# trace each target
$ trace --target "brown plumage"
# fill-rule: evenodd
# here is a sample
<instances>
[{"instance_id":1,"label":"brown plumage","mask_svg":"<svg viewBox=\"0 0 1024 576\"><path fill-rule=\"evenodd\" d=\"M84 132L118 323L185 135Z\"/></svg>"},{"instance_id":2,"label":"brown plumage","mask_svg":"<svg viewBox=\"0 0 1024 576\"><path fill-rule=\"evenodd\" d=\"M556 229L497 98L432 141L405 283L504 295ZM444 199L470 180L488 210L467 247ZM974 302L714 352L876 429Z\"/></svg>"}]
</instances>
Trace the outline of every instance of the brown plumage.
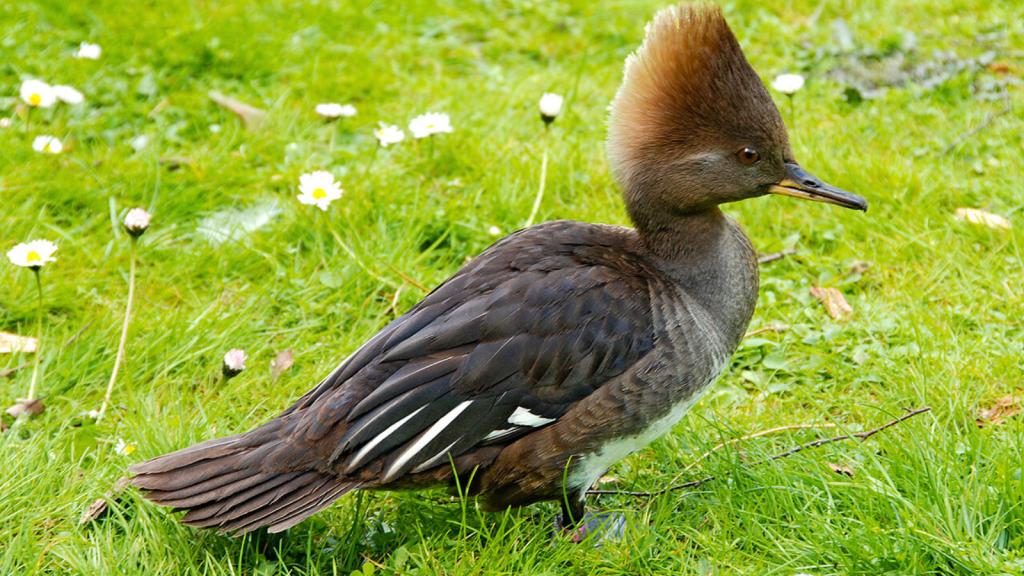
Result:
<instances>
[{"instance_id":1,"label":"brown plumage","mask_svg":"<svg viewBox=\"0 0 1024 576\"><path fill-rule=\"evenodd\" d=\"M353 489L409 489L460 484L493 510L547 500L563 500L564 515L580 520L583 494L607 468L671 428L715 380L740 341L753 312L758 286L755 252L740 226L718 209L719 204L775 192L863 209L864 200L818 181L794 163L782 119L716 6L684 4L661 12L650 26L643 47L629 60L624 82L612 107L608 146L612 164L636 229L566 221L551 222L525 229L497 242L398 319L389 324L283 414L251 432L205 442L131 467L133 483L159 504L188 510L183 522L241 534L265 525L275 532L293 526Z\"/></svg>"}]
</instances>

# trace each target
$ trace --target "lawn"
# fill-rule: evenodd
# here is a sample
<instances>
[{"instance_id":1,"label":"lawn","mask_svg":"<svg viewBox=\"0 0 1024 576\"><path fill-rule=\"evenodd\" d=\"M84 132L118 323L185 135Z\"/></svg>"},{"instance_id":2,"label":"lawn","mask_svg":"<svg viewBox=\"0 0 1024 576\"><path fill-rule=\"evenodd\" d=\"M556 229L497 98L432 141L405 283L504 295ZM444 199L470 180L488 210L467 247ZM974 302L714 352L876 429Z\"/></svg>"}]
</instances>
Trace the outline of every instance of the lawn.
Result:
<instances>
[{"instance_id":1,"label":"lawn","mask_svg":"<svg viewBox=\"0 0 1024 576\"><path fill-rule=\"evenodd\" d=\"M664 2L219 2L17 0L0 4L0 117L14 117L0 132L0 251L39 237L58 243L57 261L44 267L43 413L0 437L0 574L198 574L209 575L446 574L1024 574L1024 419L1012 417L1024 379L1024 188L1023 23L1017 1L736 1L722 5L750 60L766 82L786 71L809 78L791 102L774 92L789 124L795 155L815 175L869 199L867 214L775 196L728 206L763 254L796 250L761 266L761 294L751 329L787 325L747 338L718 384L671 433L611 470L602 489L652 490L713 475L719 479L648 500L620 495L591 498L590 507L623 511L631 525L625 538L597 548L551 540L552 504L491 515L443 492L352 494L287 533L234 539L194 530L129 490L100 520L79 526L79 517L135 462L206 439L247 430L281 412L369 337L496 239L525 225L537 196L542 155L549 154L546 189L536 218L628 224L604 154L605 116L627 55L641 43L644 24ZM117 349L127 293L130 242L120 222L137 205L153 212L153 227L141 238L134 316L111 413L97 425L81 417L101 404ZM32 274L3 260L0 264L0 331L35 335L37 300ZM28 77L78 88L86 103L25 110L17 91ZM295 200L300 174L331 170L346 191L325 213ZM862 441L837 442L762 464L757 461L808 441L870 429L923 406L931 410ZM212 89L267 111L263 124L251 131L207 96ZM431 111L449 113L454 132L413 142L406 127L413 117ZM853 314L833 320L808 289L838 288ZM536 108L543 91L566 95L564 111L546 133ZM244 348L250 357L242 375L220 383L221 358L229 348ZM4 407L28 391L31 367L0 379ZM982 209L1009 219L1011 230L955 219L959 207ZM372 133L379 120L406 129L404 142L381 149ZM328 123L313 112L320 102L352 103L358 114ZM59 154L36 153L31 144L42 133L59 137L66 148ZM269 362L282 350L293 350L295 364L275 379ZM779 427L791 428L739 442L692 463L721 442ZM98 61L71 57L82 40L103 46ZM32 354L0 354L0 371L30 362ZM1003 398L1004 417L979 420Z\"/></svg>"}]
</instances>

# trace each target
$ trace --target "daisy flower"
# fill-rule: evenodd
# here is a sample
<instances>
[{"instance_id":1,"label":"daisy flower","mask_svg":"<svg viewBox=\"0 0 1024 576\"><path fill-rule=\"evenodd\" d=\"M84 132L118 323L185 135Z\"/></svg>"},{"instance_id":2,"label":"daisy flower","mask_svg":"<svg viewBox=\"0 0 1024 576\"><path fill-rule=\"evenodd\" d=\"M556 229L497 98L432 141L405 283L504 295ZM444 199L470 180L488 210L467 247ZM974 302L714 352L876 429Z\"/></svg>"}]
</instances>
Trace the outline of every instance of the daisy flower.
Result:
<instances>
[{"instance_id":1,"label":"daisy flower","mask_svg":"<svg viewBox=\"0 0 1024 576\"><path fill-rule=\"evenodd\" d=\"M56 244L47 240L36 240L25 243L18 244L7 253L8 259L14 264L22 267L35 268L39 268L50 262L56 261L53 255L58 248Z\"/></svg>"},{"instance_id":2,"label":"daisy flower","mask_svg":"<svg viewBox=\"0 0 1024 576\"><path fill-rule=\"evenodd\" d=\"M85 99L83 94L75 88L64 85L55 85L52 88L54 94L59 100L65 103L74 105L83 103Z\"/></svg>"},{"instance_id":3,"label":"daisy flower","mask_svg":"<svg viewBox=\"0 0 1024 576\"><path fill-rule=\"evenodd\" d=\"M63 144L57 137L46 135L40 135L35 138L32 145L33 149L38 152L45 153L60 154L63 150Z\"/></svg>"},{"instance_id":4,"label":"daisy flower","mask_svg":"<svg viewBox=\"0 0 1024 576\"><path fill-rule=\"evenodd\" d=\"M8 117L3 117L5 118L0 118L0 128L8 128L12 126L12 119Z\"/></svg>"},{"instance_id":5,"label":"daisy flower","mask_svg":"<svg viewBox=\"0 0 1024 576\"><path fill-rule=\"evenodd\" d=\"M550 93L544 93L540 99L539 104L540 113L543 121L548 124L554 121L555 117L560 113L564 98L558 94Z\"/></svg>"},{"instance_id":6,"label":"daisy flower","mask_svg":"<svg viewBox=\"0 0 1024 576\"><path fill-rule=\"evenodd\" d=\"M121 455L129 455L135 451L137 447L133 444L126 443L122 438L118 438L115 445L114 450L116 454Z\"/></svg>"},{"instance_id":7,"label":"daisy flower","mask_svg":"<svg viewBox=\"0 0 1024 576\"><path fill-rule=\"evenodd\" d=\"M374 134L381 146L386 147L392 144L396 144L400 142L404 139L404 132L395 125L387 125L382 122L379 122L379 128L374 130Z\"/></svg>"},{"instance_id":8,"label":"daisy flower","mask_svg":"<svg viewBox=\"0 0 1024 576\"><path fill-rule=\"evenodd\" d=\"M23 101L33 107L51 107L56 103L57 97L52 87L46 83L38 80L31 79L23 82L20 89L20 96Z\"/></svg>"},{"instance_id":9,"label":"daisy flower","mask_svg":"<svg viewBox=\"0 0 1024 576\"><path fill-rule=\"evenodd\" d=\"M802 88L805 82L805 78L801 75L795 74L780 74L772 81L772 87L779 92L789 96L793 95Z\"/></svg>"},{"instance_id":10,"label":"daisy flower","mask_svg":"<svg viewBox=\"0 0 1024 576\"><path fill-rule=\"evenodd\" d=\"M331 202L341 198L343 191L330 172L323 171L318 171L300 176L298 200L303 204L316 206L325 212Z\"/></svg>"},{"instance_id":11,"label":"daisy flower","mask_svg":"<svg viewBox=\"0 0 1024 576\"><path fill-rule=\"evenodd\" d=\"M492 225L488 230L488 234L494 237L502 236L501 235L501 230L498 226L494 226Z\"/></svg>"},{"instance_id":12,"label":"daisy flower","mask_svg":"<svg viewBox=\"0 0 1024 576\"><path fill-rule=\"evenodd\" d=\"M350 117L356 115L357 112L355 107L350 104L343 105L336 103L322 103L316 105L314 109L316 113L325 118L331 119L341 117Z\"/></svg>"},{"instance_id":13,"label":"daisy flower","mask_svg":"<svg viewBox=\"0 0 1024 576\"><path fill-rule=\"evenodd\" d=\"M449 133L453 131L448 114L438 113L428 113L416 117L409 123L409 128L414 138L418 139L430 136L437 133Z\"/></svg>"},{"instance_id":14,"label":"daisy flower","mask_svg":"<svg viewBox=\"0 0 1024 576\"><path fill-rule=\"evenodd\" d=\"M102 50L98 44L93 44L82 41L77 51L73 53L73 58L96 60L100 57Z\"/></svg>"}]
</instances>

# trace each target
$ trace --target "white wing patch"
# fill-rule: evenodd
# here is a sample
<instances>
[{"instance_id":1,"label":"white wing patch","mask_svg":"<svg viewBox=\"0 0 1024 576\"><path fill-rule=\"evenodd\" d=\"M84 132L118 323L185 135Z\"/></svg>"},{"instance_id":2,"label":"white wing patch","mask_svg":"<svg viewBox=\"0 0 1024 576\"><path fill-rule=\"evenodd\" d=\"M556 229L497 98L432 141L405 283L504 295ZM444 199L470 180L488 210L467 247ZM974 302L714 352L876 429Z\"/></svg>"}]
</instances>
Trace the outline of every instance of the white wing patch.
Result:
<instances>
[{"instance_id":1,"label":"white wing patch","mask_svg":"<svg viewBox=\"0 0 1024 576\"><path fill-rule=\"evenodd\" d=\"M538 416L532 413L527 409L522 407L518 407L508 419L508 423L520 426L533 427L539 427L555 421L555 419Z\"/></svg>"},{"instance_id":2,"label":"white wing patch","mask_svg":"<svg viewBox=\"0 0 1024 576\"><path fill-rule=\"evenodd\" d=\"M352 459L349 468L353 469L361 464L362 459L376 446L409 420L415 416L427 406L422 406L405 417L397 421L367 443Z\"/></svg>"},{"instance_id":3,"label":"white wing patch","mask_svg":"<svg viewBox=\"0 0 1024 576\"><path fill-rule=\"evenodd\" d=\"M461 403L446 414L433 425L411 446L404 451L388 469L382 476L382 481L387 482L391 480L391 474L403 466L418 453L425 448L427 444L431 441L453 422L461 413L473 403L472 399Z\"/></svg>"}]
</instances>

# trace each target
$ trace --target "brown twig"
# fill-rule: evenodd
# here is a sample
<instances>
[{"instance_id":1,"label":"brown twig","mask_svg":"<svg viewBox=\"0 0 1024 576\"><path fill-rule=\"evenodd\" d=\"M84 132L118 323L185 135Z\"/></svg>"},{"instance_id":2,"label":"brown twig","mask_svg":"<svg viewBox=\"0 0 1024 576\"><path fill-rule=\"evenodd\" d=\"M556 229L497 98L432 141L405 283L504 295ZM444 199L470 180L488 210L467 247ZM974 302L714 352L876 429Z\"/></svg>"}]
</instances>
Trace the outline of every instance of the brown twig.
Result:
<instances>
[{"instance_id":1,"label":"brown twig","mask_svg":"<svg viewBox=\"0 0 1024 576\"><path fill-rule=\"evenodd\" d=\"M787 256L794 255L797 253L797 249L787 249L780 252L769 254L763 255L759 257L758 262L759 264L763 264L775 261L780 260Z\"/></svg>"},{"instance_id":2,"label":"brown twig","mask_svg":"<svg viewBox=\"0 0 1024 576\"><path fill-rule=\"evenodd\" d=\"M18 371L33 365L29 362L9 369L0 370L0 379L11 375ZM92 321L90 321L67 340L64 342L63 347L66 347L73 343L83 332L91 326Z\"/></svg>"},{"instance_id":3,"label":"brown twig","mask_svg":"<svg viewBox=\"0 0 1024 576\"><path fill-rule=\"evenodd\" d=\"M756 438L780 432L793 430L808 429L835 428L837 424L831 423L825 423L823 424L802 424L792 425L774 428L747 435L721 443L703 454L693 462L686 467L683 472L688 471L698 464L707 457L722 448L740 443L742 441Z\"/></svg>"},{"instance_id":4,"label":"brown twig","mask_svg":"<svg viewBox=\"0 0 1024 576\"><path fill-rule=\"evenodd\" d=\"M773 332L777 333L784 332L790 329L790 326L786 324L773 324L752 331L745 334L744 338L747 338L767 332Z\"/></svg>"},{"instance_id":5,"label":"brown twig","mask_svg":"<svg viewBox=\"0 0 1024 576\"><path fill-rule=\"evenodd\" d=\"M945 155L968 139L987 127L997 118L1010 112L1012 107L1008 92L1004 92L1002 99L1004 103L1003 108L995 112L989 114L983 122L960 135L944 148L939 155Z\"/></svg>"},{"instance_id":6,"label":"brown twig","mask_svg":"<svg viewBox=\"0 0 1024 576\"><path fill-rule=\"evenodd\" d=\"M931 407L926 407L914 410L906 409L906 414L874 429L868 431L815 440L795 447L761 460L753 462L750 467L788 457L806 449L813 448L853 438L866 439L884 430L920 414L930 411ZM709 476L704 478L655 491L647 492L636 492L612 490L587 490L586 495L622 495L651 498L670 492L682 489L695 487L714 480L722 476L728 475L732 471L728 470L721 474Z\"/></svg>"},{"instance_id":7,"label":"brown twig","mask_svg":"<svg viewBox=\"0 0 1024 576\"><path fill-rule=\"evenodd\" d=\"M403 279L426 293L431 291L413 279L391 264L386 262L385 263L386 265Z\"/></svg>"}]
</instances>

